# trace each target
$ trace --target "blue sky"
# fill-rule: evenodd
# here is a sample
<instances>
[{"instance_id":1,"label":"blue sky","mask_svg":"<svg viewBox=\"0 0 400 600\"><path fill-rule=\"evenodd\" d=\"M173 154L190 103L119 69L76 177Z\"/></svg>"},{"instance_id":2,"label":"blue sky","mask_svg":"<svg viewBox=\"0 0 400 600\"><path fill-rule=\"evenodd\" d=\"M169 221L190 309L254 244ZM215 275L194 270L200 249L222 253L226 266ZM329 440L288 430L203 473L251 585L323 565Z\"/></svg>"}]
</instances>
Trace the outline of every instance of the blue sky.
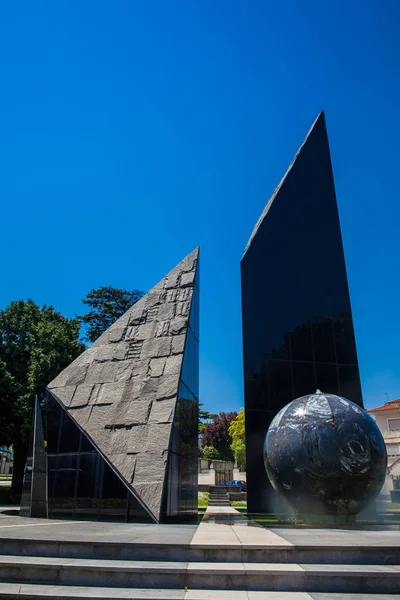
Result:
<instances>
[{"instance_id":1,"label":"blue sky","mask_svg":"<svg viewBox=\"0 0 400 600\"><path fill-rule=\"evenodd\" d=\"M103 285L147 290L199 243L201 248L201 400L208 410L235 410L243 406L239 262L253 225L321 107L325 108L342 226L365 403L369 407L400 396L399 243L400 76L399 2L342 1L190 1L25 1L1 4L0 33L1 118L0 153L1 174L0 308L14 299L32 297L36 302L51 304L69 317L82 311L81 300L89 289Z\"/></svg>"}]
</instances>

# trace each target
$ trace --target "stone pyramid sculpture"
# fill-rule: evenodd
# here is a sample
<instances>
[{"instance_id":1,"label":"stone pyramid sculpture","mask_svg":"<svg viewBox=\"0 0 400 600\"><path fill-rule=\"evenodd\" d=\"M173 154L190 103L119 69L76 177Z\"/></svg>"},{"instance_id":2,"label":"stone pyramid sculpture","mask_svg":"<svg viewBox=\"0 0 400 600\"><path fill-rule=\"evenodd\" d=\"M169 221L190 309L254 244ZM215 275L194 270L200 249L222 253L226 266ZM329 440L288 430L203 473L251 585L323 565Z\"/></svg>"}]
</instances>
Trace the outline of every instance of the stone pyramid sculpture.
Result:
<instances>
[{"instance_id":1,"label":"stone pyramid sculpture","mask_svg":"<svg viewBox=\"0 0 400 600\"><path fill-rule=\"evenodd\" d=\"M169 512L165 498L171 492L167 489L175 479L168 475L170 447L176 410L183 388L192 390L182 395L193 401L192 420L197 431L197 395L196 384L186 382L182 364L186 364L185 370L198 382L198 261L199 251L197 247L119 319L91 346L48 385L48 390L73 420L154 521L159 522L162 518L162 510ZM197 434L191 443L197 453Z\"/></svg>"}]
</instances>

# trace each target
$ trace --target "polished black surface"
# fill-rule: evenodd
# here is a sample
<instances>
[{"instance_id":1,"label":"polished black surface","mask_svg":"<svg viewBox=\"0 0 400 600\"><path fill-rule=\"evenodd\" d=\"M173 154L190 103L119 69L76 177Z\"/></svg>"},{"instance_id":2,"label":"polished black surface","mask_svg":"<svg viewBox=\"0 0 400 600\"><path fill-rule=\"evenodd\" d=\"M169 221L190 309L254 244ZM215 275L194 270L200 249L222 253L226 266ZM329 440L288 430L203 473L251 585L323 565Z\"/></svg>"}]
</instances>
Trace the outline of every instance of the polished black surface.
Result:
<instances>
[{"instance_id":1,"label":"polished black surface","mask_svg":"<svg viewBox=\"0 0 400 600\"><path fill-rule=\"evenodd\" d=\"M20 509L20 515L35 518L47 518L48 511L47 494L47 457L45 449L42 416L38 396L36 396L34 407L31 432L28 450L28 454L24 472L24 477Z\"/></svg>"},{"instance_id":2,"label":"polished black surface","mask_svg":"<svg viewBox=\"0 0 400 600\"><path fill-rule=\"evenodd\" d=\"M248 511L253 512L267 512L277 510L274 494L266 476L263 461L263 443L269 424L278 411L296 397L310 393L319 388L330 393L343 395L362 407L362 398L350 300L325 120L321 114L284 179L244 254L241 266L244 375L247 455Z\"/></svg>"},{"instance_id":3,"label":"polished black surface","mask_svg":"<svg viewBox=\"0 0 400 600\"><path fill-rule=\"evenodd\" d=\"M199 266L197 266L189 323L184 352L177 401L173 423L168 462L167 477L163 501L163 521L177 521L197 519L198 505L198 426L199 360Z\"/></svg>"},{"instance_id":4,"label":"polished black surface","mask_svg":"<svg viewBox=\"0 0 400 600\"><path fill-rule=\"evenodd\" d=\"M359 406L342 397L318 392L296 399L281 410L272 421L265 439L264 452L265 469L273 486L289 503L294 511L312 519L317 515L355 515L367 506L379 493L385 480L387 465L386 447L382 436L374 420Z\"/></svg>"},{"instance_id":5,"label":"polished black surface","mask_svg":"<svg viewBox=\"0 0 400 600\"><path fill-rule=\"evenodd\" d=\"M78 427L67 413L49 392L47 404L47 434L49 517L124 522L128 521L139 522L151 522L152 520L123 482L110 467L83 432Z\"/></svg>"}]
</instances>

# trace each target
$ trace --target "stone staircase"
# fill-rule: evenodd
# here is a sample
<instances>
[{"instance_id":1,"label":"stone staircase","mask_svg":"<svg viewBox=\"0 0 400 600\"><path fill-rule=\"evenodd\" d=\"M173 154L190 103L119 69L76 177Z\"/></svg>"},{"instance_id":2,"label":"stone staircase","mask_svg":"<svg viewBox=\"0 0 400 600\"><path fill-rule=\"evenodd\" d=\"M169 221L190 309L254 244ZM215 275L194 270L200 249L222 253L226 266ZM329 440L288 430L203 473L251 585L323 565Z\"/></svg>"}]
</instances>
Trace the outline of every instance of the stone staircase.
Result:
<instances>
[{"instance_id":1,"label":"stone staircase","mask_svg":"<svg viewBox=\"0 0 400 600\"><path fill-rule=\"evenodd\" d=\"M230 506L229 496L226 487L220 486L209 486L209 495L208 506Z\"/></svg>"},{"instance_id":2,"label":"stone staircase","mask_svg":"<svg viewBox=\"0 0 400 600\"><path fill-rule=\"evenodd\" d=\"M44 599L121 598L180 600L304 600L310 598L317 600L347 600L380 598L379 594L385 594L384 599L400 597L400 566L400 548L393 546L329 546L328 538L325 546L240 546L234 545L142 543L94 541L72 541L2 538L0 545L0 599Z\"/></svg>"}]
</instances>

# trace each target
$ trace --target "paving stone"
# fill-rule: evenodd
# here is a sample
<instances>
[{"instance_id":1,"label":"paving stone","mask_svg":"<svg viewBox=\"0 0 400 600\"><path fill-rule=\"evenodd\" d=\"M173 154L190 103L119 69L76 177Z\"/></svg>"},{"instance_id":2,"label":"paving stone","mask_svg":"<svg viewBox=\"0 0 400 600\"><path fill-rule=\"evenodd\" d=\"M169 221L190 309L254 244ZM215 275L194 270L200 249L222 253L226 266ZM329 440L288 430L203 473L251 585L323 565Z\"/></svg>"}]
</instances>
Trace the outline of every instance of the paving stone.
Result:
<instances>
[{"instance_id":1,"label":"paving stone","mask_svg":"<svg viewBox=\"0 0 400 600\"><path fill-rule=\"evenodd\" d=\"M182 362L182 354L176 354L178 355L173 355L167 358L166 360L164 372L165 375L179 375L181 370Z\"/></svg>"},{"instance_id":2,"label":"paving stone","mask_svg":"<svg viewBox=\"0 0 400 600\"><path fill-rule=\"evenodd\" d=\"M184 600L248 600L248 596L246 591L222 590L188 590L185 595Z\"/></svg>"},{"instance_id":3,"label":"paving stone","mask_svg":"<svg viewBox=\"0 0 400 600\"><path fill-rule=\"evenodd\" d=\"M137 328L134 336L136 340L141 340L152 339L155 335L157 327L157 323L155 322L151 322L138 326Z\"/></svg>"},{"instance_id":4,"label":"paving stone","mask_svg":"<svg viewBox=\"0 0 400 600\"><path fill-rule=\"evenodd\" d=\"M188 301L186 302L180 302L176 304L176 316L188 316L190 312L191 304L192 303Z\"/></svg>"},{"instance_id":5,"label":"paving stone","mask_svg":"<svg viewBox=\"0 0 400 600\"><path fill-rule=\"evenodd\" d=\"M164 301L168 303L175 302L176 302L178 296L179 290L177 289L169 289L171 290L167 290L165 293Z\"/></svg>"},{"instance_id":6,"label":"paving stone","mask_svg":"<svg viewBox=\"0 0 400 600\"><path fill-rule=\"evenodd\" d=\"M178 272L167 276L165 285L165 289L176 288L179 286L180 272Z\"/></svg>"},{"instance_id":7,"label":"paving stone","mask_svg":"<svg viewBox=\"0 0 400 600\"><path fill-rule=\"evenodd\" d=\"M149 508L153 515L157 516L160 513L163 488L164 486L163 481L151 482L147 482L135 483L135 480L132 485L136 493L140 498Z\"/></svg>"},{"instance_id":8,"label":"paving stone","mask_svg":"<svg viewBox=\"0 0 400 600\"><path fill-rule=\"evenodd\" d=\"M163 423L172 422L173 417L176 403L176 398L170 398L172 399L167 399L155 401L152 404L151 410L149 418L149 422L154 422Z\"/></svg>"},{"instance_id":9,"label":"paving stone","mask_svg":"<svg viewBox=\"0 0 400 600\"><path fill-rule=\"evenodd\" d=\"M167 458L163 454L158 447L155 452L142 452L137 455L136 466L133 482L132 482L135 487L139 484L150 482L159 482L163 483Z\"/></svg>"},{"instance_id":10,"label":"paving stone","mask_svg":"<svg viewBox=\"0 0 400 600\"><path fill-rule=\"evenodd\" d=\"M112 459L112 463L119 472L126 480L128 483L132 483L134 476L136 464L137 456L133 456L125 454L111 454Z\"/></svg>"},{"instance_id":11,"label":"paving stone","mask_svg":"<svg viewBox=\"0 0 400 600\"><path fill-rule=\"evenodd\" d=\"M142 360L136 360L133 365L131 376L131 378L140 377L145 378L147 377L150 365L150 358L145 358ZM142 355L144 353L141 353L141 357Z\"/></svg>"},{"instance_id":12,"label":"paving stone","mask_svg":"<svg viewBox=\"0 0 400 600\"><path fill-rule=\"evenodd\" d=\"M147 309L143 308L142 308L136 313L134 313L130 315L128 323L128 326L136 326L142 324L146 322L147 314Z\"/></svg>"},{"instance_id":13,"label":"paving stone","mask_svg":"<svg viewBox=\"0 0 400 600\"><path fill-rule=\"evenodd\" d=\"M188 326L188 319L186 318L181 317L177 317L170 322L169 331L169 335L179 335L183 334L186 330Z\"/></svg>"},{"instance_id":14,"label":"paving stone","mask_svg":"<svg viewBox=\"0 0 400 600\"><path fill-rule=\"evenodd\" d=\"M247 594L248 596L248 600L311 600L312 596L305 592L292 592L270 591L267 592L263 591L248 591ZM335 599L333 597L332 600L348 600L346 595L346 599L340 595L335 595Z\"/></svg>"},{"instance_id":15,"label":"paving stone","mask_svg":"<svg viewBox=\"0 0 400 600\"><path fill-rule=\"evenodd\" d=\"M160 384L160 379L162 378L150 377L145 377L141 382L141 388L140 386L139 396L141 397L144 395L149 395L153 394L157 397L156 395L158 391L158 388Z\"/></svg>"},{"instance_id":16,"label":"paving stone","mask_svg":"<svg viewBox=\"0 0 400 600\"><path fill-rule=\"evenodd\" d=\"M186 287L193 286L195 274L194 271L192 271L187 273L183 273L181 277L181 282L180 286L182 287Z\"/></svg>"},{"instance_id":17,"label":"paving stone","mask_svg":"<svg viewBox=\"0 0 400 600\"><path fill-rule=\"evenodd\" d=\"M118 343L99 346L97 349L94 359L97 362L101 362L115 360L124 360L129 349L129 344L124 341Z\"/></svg>"},{"instance_id":18,"label":"paving stone","mask_svg":"<svg viewBox=\"0 0 400 600\"><path fill-rule=\"evenodd\" d=\"M117 403L122 400L127 381L120 382L104 383L98 386L98 390L96 396L96 402L102 404Z\"/></svg>"},{"instance_id":19,"label":"paving stone","mask_svg":"<svg viewBox=\"0 0 400 600\"><path fill-rule=\"evenodd\" d=\"M113 381L117 372L119 362L113 362L109 362L95 363L91 365L91 368L89 369L85 383L89 384L104 383L109 383Z\"/></svg>"},{"instance_id":20,"label":"paving stone","mask_svg":"<svg viewBox=\"0 0 400 600\"><path fill-rule=\"evenodd\" d=\"M163 337L169 335L170 321L164 321L159 323L157 328L156 335L158 337Z\"/></svg>"},{"instance_id":21,"label":"paving stone","mask_svg":"<svg viewBox=\"0 0 400 600\"><path fill-rule=\"evenodd\" d=\"M171 338L167 337L158 337L151 340L145 340L143 344L140 357L142 359L158 357L168 357L171 353L171 346L172 342Z\"/></svg>"},{"instance_id":22,"label":"paving stone","mask_svg":"<svg viewBox=\"0 0 400 600\"><path fill-rule=\"evenodd\" d=\"M75 368L67 379L66 384L68 386L77 385L85 380L86 374L88 369L88 365L84 365Z\"/></svg>"},{"instance_id":23,"label":"paving stone","mask_svg":"<svg viewBox=\"0 0 400 600\"><path fill-rule=\"evenodd\" d=\"M68 414L77 422L83 427L85 426L88 421L91 411L92 406L89 405L85 406L81 406L68 408Z\"/></svg>"},{"instance_id":24,"label":"paving stone","mask_svg":"<svg viewBox=\"0 0 400 600\"><path fill-rule=\"evenodd\" d=\"M167 359L167 357L161 357L159 358L153 358L150 360L150 364L149 375L152 377L159 377L164 374L164 369Z\"/></svg>"},{"instance_id":25,"label":"paving stone","mask_svg":"<svg viewBox=\"0 0 400 600\"><path fill-rule=\"evenodd\" d=\"M157 390L157 394L156 398L159 400L166 398L170 398L176 396L178 391L179 379L176 375L165 375L159 380Z\"/></svg>"},{"instance_id":26,"label":"paving stone","mask_svg":"<svg viewBox=\"0 0 400 600\"><path fill-rule=\"evenodd\" d=\"M63 386L65 387L60 387L52 388L52 392L54 396L60 400L64 405L68 407L69 406L71 402L76 389L76 386Z\"/></svg>"},{"instance_id":27,"label":"paving stone","mask_svg":"<svg viewBox=\"0 0 400 600\"><path fill-rule=\"evenodd\" d=\"M192 296L192 289L190 288L179 289L177 296L177 299L179 302L190 301Z\"/></svg>"},{"instance_id":28,"label":"paving stone","mask_svg":"<svg viewBox=\"0 0 400 600\"><path fill-rule=\"evenodd\" d=\"M168 321L172 320L175 316L175 303L171 302L160 305L158 313L158 317L159 321Z\"/></svg>"},{"instance_id":29,"label":"paving stone","mask_svg":"<svg viewBox=\"0 0 400 600\"><path fill-rule=\"evenodd\" d=\"M108 337L108 341L111 342L118 342L122 340L125 334L125 328L114 328L109 330Z\"/></svg>"},{"instance_id":30,"label":"paving stone","mask_svg":"<svg viewBox=\"0 0 400 600\"><path fill-rule=\"evenodd\" d=\"M105 427L108 421L109 413L112 408L112 404L96 404L92 406L91 411L89 415L88 420L90 420L91 428L95 430L101 429Z\"/></svg>"},{"instance_id":31,"label":"paving stone","mask_svg":"<svg viewBox=\"0 0 400 600\"><path fill-rule=\"evenodd\" d=\"M186 335L177 335L172 338L172 354L183 354L185 345Z\"/></svg>"},{"instance_id":32,"label":"paving stone","mask_svg":"<svg viewBox=\"0 0 400 600\"><path fill-rule=\"evenodd\" d=\"M132 372L133 368L133 364L131 360L127 359L128 360L119 361L115 363L107 363L110 364L116 365L115 373L114 377L114 381L118 383L119 382L130 379Z\"/></svg>"},{"instance_id":33,"label":"paving stone","mask_svg":"<svg viewBox=\"0 0 400 600\"><path fill-rule=\"evenodd\" d=\"M125 417L125 423L127 426L134 425L143 424L147 423L152 406L152 402L148 396L144 396L144 397L137 401L127 402L128 406Z\"/></svg>"}]
</instances>

